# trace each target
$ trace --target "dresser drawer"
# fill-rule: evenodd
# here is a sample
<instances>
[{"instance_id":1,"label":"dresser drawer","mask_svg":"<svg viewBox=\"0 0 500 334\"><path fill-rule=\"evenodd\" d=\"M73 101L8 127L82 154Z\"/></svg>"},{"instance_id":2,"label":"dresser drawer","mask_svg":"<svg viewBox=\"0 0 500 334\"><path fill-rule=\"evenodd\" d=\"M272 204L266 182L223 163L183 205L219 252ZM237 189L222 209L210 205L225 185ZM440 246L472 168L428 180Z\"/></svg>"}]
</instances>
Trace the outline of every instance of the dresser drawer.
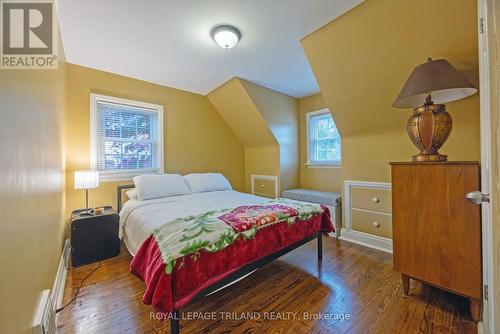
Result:
<instances>
[{"instance_id":1,"label":"dresser drawer","mask_svg":"<svg viewBox=\"0 0 500 334\"><path fill-rule=\"evenodd\" d=\"M276 191L275 186L275 181L266 179L255 178L253 182L254 190L255 195L260 196L272 198L275 198Z\"/></svg>"},{"instance_id":2,"label":"dresser drawer","mask_svg":"<svg viewBox=\"0 0 500 334\"><path fill-rule=\"evenodd\" d=\"M351 207L354 208L369 210L380 212L388 213L392 213L391 206L391 191L386 189L378 189L359 187L352 187L351 192Z\"/></svg>"},{"instance_id":3,"label":"dresser drawer","mask_svg":"<svg viewBox=\"0 0 500 334\"><path fill-rule=\"evenodd\" d=\"M379 213L353 209L351 209L351 225L353 230L366 233L377 236L388 238L392 238L392 216L388 214Z\"/></svg>"}]
</instances>

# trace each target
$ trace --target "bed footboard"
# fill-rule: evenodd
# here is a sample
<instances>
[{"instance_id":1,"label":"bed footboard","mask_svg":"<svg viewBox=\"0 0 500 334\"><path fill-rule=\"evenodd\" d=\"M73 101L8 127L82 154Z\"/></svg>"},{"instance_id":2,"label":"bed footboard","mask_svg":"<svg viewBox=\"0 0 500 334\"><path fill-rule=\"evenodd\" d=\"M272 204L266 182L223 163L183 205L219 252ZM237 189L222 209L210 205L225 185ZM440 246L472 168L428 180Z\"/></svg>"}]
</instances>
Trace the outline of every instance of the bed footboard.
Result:
<instances>
[{"instance_id":1,"label":"bed footboard","mask_svg":"<svg viewBox=\"0 0 500 334\"><path fill-rule=\"evenodd\" d=\"M251 273L261 267L286 254L290 252L312 240L317 239L318 247L318 262L322 261L322 231L317 232L317 233L307 237L275 253L269 255L245 266L216 283L203 290L194 297L192 301L198 300L214 292ZM180 314L179 309L175 309L171 315L170 326L172 334L180 334Z\"/></svg>"},{"instance_id":2,"label":"bed footboard","mask_svg":"<svg viewBox=\"0 0 500 334\"><path fill-rule=\"evenodd\" d=\"M318 261L321 261L322 259L322 234L323 233L319 232L317 237L318 247L317 252L318 250Z\"/></svg>"},{"instance_id":3,"label":"bed footboard","mask_svg":"<svg viewBox=\"0 0 500 334\"><path fill-rule=\"evenodd\" d=\"M180 317L179 319L180 314L178 309L175 309L172 313L171 315L172 317L170 321L170 333L173 334L179 334L180 332Z\"/></svg>"}]
</instances>

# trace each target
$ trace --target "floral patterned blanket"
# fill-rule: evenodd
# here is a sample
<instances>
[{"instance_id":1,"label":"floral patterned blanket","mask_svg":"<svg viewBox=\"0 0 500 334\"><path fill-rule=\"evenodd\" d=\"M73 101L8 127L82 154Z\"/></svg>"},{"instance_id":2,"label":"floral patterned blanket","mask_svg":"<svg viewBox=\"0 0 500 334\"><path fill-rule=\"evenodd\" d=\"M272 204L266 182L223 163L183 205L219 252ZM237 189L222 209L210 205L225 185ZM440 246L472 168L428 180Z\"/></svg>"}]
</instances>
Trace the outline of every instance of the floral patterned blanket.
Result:
<instances>
[{"instance_id":1,"label":"floral patterned blanket","mask_svg":"<svg viewBox=\"0 0 500 334\"><path fill-rule=\"evenodd\" d=\"M322 214L324 210L321 205L308 203L286 199L276 199L263 204L243 206L232 208L207 212L199 215L180 218L165 224L151 234L160 250L165 267L165 273L170 275L176 265L183 266L184 256L191 256L195 259L200 251L217 252L231 245L240 235L245 240L251 239L263 228L285 221L289 224L293 224L297 219L303 221L308 219L317 214Z\"/></svg>"}]
</instances>

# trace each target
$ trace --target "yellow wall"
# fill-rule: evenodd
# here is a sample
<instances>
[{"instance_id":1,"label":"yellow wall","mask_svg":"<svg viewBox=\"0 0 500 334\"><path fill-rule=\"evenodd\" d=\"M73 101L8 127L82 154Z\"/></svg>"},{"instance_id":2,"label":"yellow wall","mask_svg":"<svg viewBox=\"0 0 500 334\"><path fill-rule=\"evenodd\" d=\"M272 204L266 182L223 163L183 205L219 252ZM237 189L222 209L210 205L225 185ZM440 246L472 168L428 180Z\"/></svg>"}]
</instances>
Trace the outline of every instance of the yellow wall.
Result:
<instances>
[{"instance_id":1,"label":"yellow wall","mask_svg":"<svg viewBox=\"0 0 500 334\"><path fill-rule=\"evenodd\" d=\"M464 0L424 0L420 1L406 0L368 0L362 4L303 39L301 42L320 87L323 96L341 133L343 146L342 179L390 182L389 161L408 161L417 151L406 134L406 122L412 111L395 109L391 105L414 67L424 62L427 57L447 59L472 82L478 84L477 26L476 1ZM479 139L479 97L475 96L446 105L454 120L454 128L448 141L441 150L451 160L476 160L480 158Z\"/></svg>"},{"instance_id":2,"label":"yellow wall","mask_svg":"<svg viewBox=\"0 0 500 334\"><path fill-rule=\"evenodd\" d=\"M250 147L245 147L245 170L247 179L246 186L246 192L251 193L251 183L250 179L252 174L259 175L271 175L280 176L280 155L279 151L280 149L278 145L270 145L272 146Z\"/></svg>"},{"instance_id":3,"label":"yellow wall","mask_svg":"<svg viewBox=\"0 0 500 334\"><path fill-rule=\"evenodd\" d=\"M244 190L244 148L205 96L187 92L80 66L68 64L68 91L66 119L66 130L67 172L66 176L67 212L84 206L85 192L73 189L73 171L80 169L88 169L90 165L90 92L164 105L165 171L169 173L178 173L205 172L214 171L224 173L236 190ZM102 182L98 189L90 191L90 206L111 205L116 206L116 184L131 183L127 182Z\"/></svg>"},{"instance_id":4,"label":"yellow wall","mask_svg":"<svg viewBox=\"0 0 500 334\"><path fill-rule=\"evenodd\" d=\"M295 188L299 187L299 137L298 114L298 103L297 99L252 83L245 80L240 80L247 93L261 114L279 144L279 160L281 188L283 190Z\"/></svg>"},{"instance_id":5,"label":"yellow wall","mask_svg":"<svg viewBox=\"0 0 500 334\"><path fill-rule=\"evenodd\" d=\"M307 144L306 113L321 110L327 108L327 106L321 94L316 94L299 100L299 121L300 143L300 187L310 189L336 192L340 192L342 188L341 175L341 167L323 168L310 167L306 166L307 158Z\"/></svg>"},{"instance_id":6,"label":"yellow wall","mask_svg":"<svg viewBox=\"0 0 500 334\"><path fill-rule=\"evenodd\" d=\"M244 152L245 168L244 167L245 179L245 192L251 192L251 183L250 178L252 174L274 175L279 176L279 148L278 143L267 125L265 120L248 95L239 78L233 78L220 86L208 94L207 97L245 148Z\"/></svg>"},{"instance_id":7,"label":"yellow wall","mask_svg":"<svg viewBox=\"0 0 500 334\"><path fill-rule=\"evenodd\" d=\"M60 62L58 70L0 70L0 140L2 147L0 151L0 200L2 211L0 238L0 266L2 270L0 277L0 333L31 333L31 327L40 292L45 289L52 289L61 253L65 229L63 214L64 169L63 162L63 113L65 98L65 64ZM62 49L59 54L59 59L64 59Z\"/></svg>"},{"instance_id":8,"label":"yellow wall","mask_svg":"<svg viewBox=\"0 0 500 334\"><path fill-rule=\"evenodd\" d=\"M251 185L250 179L252 174L263 175L273 175L278 176L280 190L292 188L299 186L298 145L298 104L297 99L254 84L239 78L233 78L220 86L207 95L210 101L245 147L245 177L246 191L250 193Z\"/></svg>"}]
</instances>

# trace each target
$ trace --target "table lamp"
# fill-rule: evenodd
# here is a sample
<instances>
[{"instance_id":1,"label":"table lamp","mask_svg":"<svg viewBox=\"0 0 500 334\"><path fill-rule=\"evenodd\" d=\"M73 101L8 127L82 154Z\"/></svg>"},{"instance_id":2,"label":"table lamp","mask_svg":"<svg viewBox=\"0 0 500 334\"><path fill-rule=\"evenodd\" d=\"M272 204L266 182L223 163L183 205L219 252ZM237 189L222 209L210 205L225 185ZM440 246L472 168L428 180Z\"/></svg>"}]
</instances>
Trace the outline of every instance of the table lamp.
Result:
<instances>
[{"instance_id":1,"label":"table lamp","mask_svg":"<svg viewBox=\"0 0 500 334\"><path fill-rule=\"evenodd\" d=\"M96 188L99 186L99 172L96 170L81 170L79 171L75 171L74 176L74 189L85 189L86 193L86 211L81 213L88 215L93 215L89 209L89 205L88 190Z\"/></svg>"},{"instance_id":2,"label":"table lamp","mask_svg":"<svg viewBox=\"0 0 500 334\"><path fill-rule=\"evenodd\" d=\"M447 161L447 156L440 154L439 150L448 138L452 128L452 117L446 110L444 103L461 99L475 94L478 90L445 59L433 60L428 57L427 62L416 67L413 71L393 104L397 108L415 108L413 114L409 119L407 125L408 136L421 152L413 157L413 161Z\"/></svg>"}]
</instances>

